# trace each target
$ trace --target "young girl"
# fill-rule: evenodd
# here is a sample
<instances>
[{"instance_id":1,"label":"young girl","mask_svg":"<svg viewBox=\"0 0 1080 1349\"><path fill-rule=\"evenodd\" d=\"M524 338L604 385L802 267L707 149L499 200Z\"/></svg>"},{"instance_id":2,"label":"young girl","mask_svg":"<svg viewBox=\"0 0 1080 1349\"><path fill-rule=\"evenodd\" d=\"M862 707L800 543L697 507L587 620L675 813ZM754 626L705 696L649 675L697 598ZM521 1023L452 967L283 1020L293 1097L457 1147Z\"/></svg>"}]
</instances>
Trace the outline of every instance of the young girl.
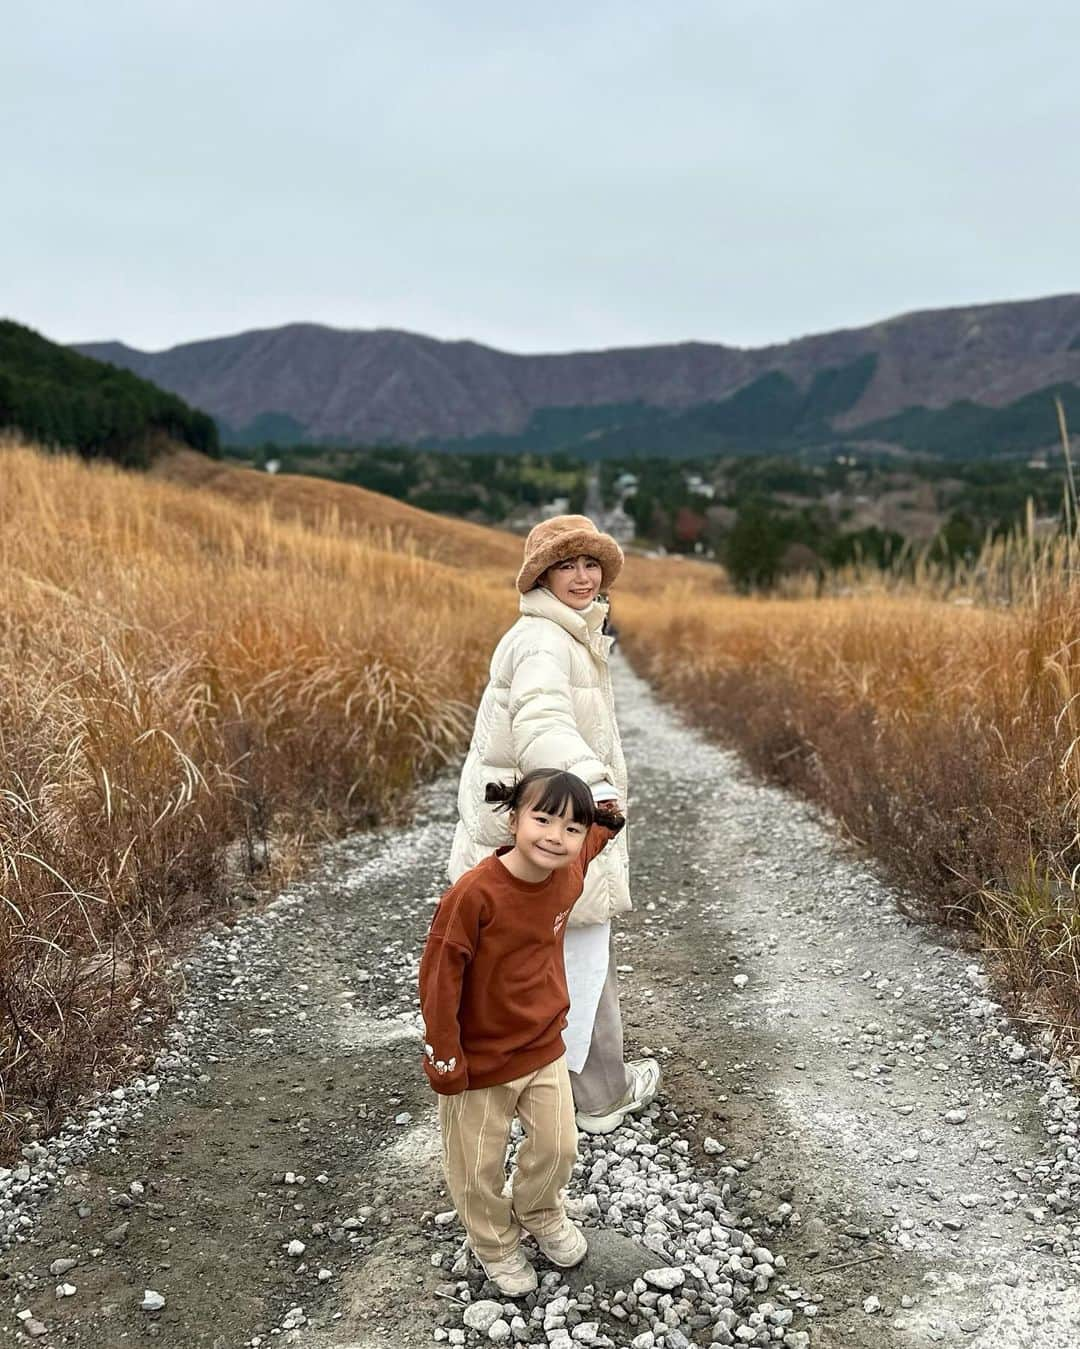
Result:
<instances>
[{"instance_id":1,"label":"young girl","mask_svg":"<svg viewBox=\"0 0 1080 1349\"><path fill-rule=\"evenodd\" d=\"M420 964L420 1002L425 1025L424 1068L438 1096L444 1168L450 1193L473 1250L490 1278L507 1296L521 1296L537 1288L536 1272L520 1248L522 1231L530 1232L549 1261L565 1269L580 1263L588 1250L584 1234L566 1217L562 1193L569 1181L578 1146L573 1101L562 1036L569 1004L562 954L566 920L583 887L586 868L623 826L623 818L595 803L587 784L569 772L541 768L527 774L511 788L489 783L485 798L507 810L513 845L503 847L467 872L441 897ZM510 1196L504 1194L506 1149L515 1113L525 1128Z\"/></svg>"}]
</instances>

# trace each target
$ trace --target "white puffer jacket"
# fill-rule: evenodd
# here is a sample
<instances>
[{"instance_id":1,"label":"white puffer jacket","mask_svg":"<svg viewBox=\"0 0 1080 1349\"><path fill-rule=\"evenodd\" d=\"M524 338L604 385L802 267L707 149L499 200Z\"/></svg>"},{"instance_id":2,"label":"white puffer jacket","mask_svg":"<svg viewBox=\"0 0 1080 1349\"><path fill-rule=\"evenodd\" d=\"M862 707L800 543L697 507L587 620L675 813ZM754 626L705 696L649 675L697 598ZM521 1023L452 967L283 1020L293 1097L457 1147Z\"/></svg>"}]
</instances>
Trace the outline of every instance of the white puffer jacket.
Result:
<instances>
[{"instance_id":1,"label":"white puffer jacket","mask_svg":"<svg viewBox=\"0 0 1080 1349\"><path fill-rule=\"evenodd\" d=\"M512 841L504 816L484 801L486 782L509 782L535 768L555 768L574 772L592 787L610 783L626 810L626 770L615 714L608 662L612 639L601 632L607 606L597 600L585 611L576 611L539 586L520 597L521 617L498 643L492 658L489 681L478 710L473 737L460 780L458 799L459 817L449 863L451 883L498 847ZM584 891L568 920L571 927L603 922L631 907L625 830L589 866Z\"/></svg>"}]
</instances>

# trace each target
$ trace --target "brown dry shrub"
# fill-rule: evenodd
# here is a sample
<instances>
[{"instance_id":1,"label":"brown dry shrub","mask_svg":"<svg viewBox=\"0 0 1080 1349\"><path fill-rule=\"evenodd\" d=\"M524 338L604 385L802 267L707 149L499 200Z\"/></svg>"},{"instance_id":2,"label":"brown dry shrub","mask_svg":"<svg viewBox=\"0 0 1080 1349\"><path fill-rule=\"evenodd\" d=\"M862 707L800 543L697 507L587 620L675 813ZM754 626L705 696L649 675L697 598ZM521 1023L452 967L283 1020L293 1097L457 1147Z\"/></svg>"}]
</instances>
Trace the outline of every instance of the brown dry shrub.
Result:
<instances>
[{"instance_id":1,"label":"brown dry shrub","mask_svg":"<svg viewBox=\"0 0 1080 1349\"><path fill-rule=\"evenodd\" d=\"M1037 578L1014 578L1012 607L957 604L911 591L800 600L691 596L673 590L660 599L624 600L620 610L629 652L638 669L704 728L739 751L761 775L800 791L829 809L860 844L883 862L902 888L907 906L980 936L1005 990L1032 1020L1049 1027L1068 1053L1080 1046L1080 923L1076 890L1078 804L1080 793L1080 590L1047 564Z\"/></svg>"},{"instance_id":2,"label":"brown dry shrub","mask_svg":"<svg viewBox=\"0 0 1080 1349\"><path fill-rule=\"evenodd\" d=\"M290 835L372 822L398 809L410 787L465 742L492 644L515 614L511 587L431 561L410 550L392 552L332 521L288 522L263 509L8 443L0 458L0 1030L0 1147L29 1130L49 1127L77 1091L107 1082L139 1017L166 997L161 949L209 914L227 911L226 855L242 839L253 866L282 829Z\"/></svg>"}]
</instances>

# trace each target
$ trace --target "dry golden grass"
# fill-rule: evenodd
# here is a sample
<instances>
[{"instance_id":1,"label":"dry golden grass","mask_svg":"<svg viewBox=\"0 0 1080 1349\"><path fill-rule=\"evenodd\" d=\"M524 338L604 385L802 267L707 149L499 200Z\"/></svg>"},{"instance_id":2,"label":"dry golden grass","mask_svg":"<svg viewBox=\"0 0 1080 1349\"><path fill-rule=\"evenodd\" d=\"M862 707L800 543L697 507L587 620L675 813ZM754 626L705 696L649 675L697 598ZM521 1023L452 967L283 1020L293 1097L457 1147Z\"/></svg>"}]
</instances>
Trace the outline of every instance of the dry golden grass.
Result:
<instances>
[{"instance_id":1,"label":"dry golden grass","mask_svg":"<svg viewBox=\"0 0 1080 1349\"><path fill-rule=\"evenodd\" d=\"M48 1127L76 1091L121 1067L115 1050L141 1012L167 1000L162 954L179 932L236 899L236 859L260 864L271 881L295 853L298 838L380 819L396 808L413 783L465 743L494 642L517 613L512 580L522 555L520 538L435 516L360 489L301 477L271 476L215 463L185 450L164 456L150 477L44 454L10 439L0 443L0 1079L0 1150L29 1128ZM712 591L715 569L633 558L626 577L645 592L676 578L693 591Z\"/></svg>"},{"instance_id":2,"label":"dry golden grass","mask_svg":"<svg viewBox=\"0 0 1080 1349\"><path fill-rule=\"evenodd\" d=\"M512 584L522 559L522 540L515 534L432 513L363 488L302 475L272 474L222 463L188 449L160 456L151 472L152 477L200 489L244 506L265 508L274 518L366 539L381 547L409 551L429 559L487 574L492 585L503 590ZM657 559L628 555L615 598L624 593L654 594L677 581L695 592L712 593L727 586L724 574L720 568L690 559L672 558Z\"/></svg>"},{"instance_id":3,"label":"dry golden grass","mask_svg":"<svg viewBox=\"0 0 1080 1349\"><path fill-rule=\"evenodd\" d=\"M951 576L924 566L913 575L850 574L829 583L847 593L817 599L708 597L674 594L643 600L624 596L619 613L631 657L641 672L699 723L735 747L764 775L805 792L831 809L860 843L885 862L918 910L973 930L980 936L1022 1018L1049 1029L1069 1056L1080 1054L1080 916L1076 886L1080 808L1080 582L1071 580L1075 545L1061 539L1039 549L1027 535L991 546L964 575Z\"/></svg>"},{"instance_id":4,"label":"dry golden grass","mask_svg":"<svg viewBox=\"0 0 1080 1349\"><path fill-rule=\"evenodd\" d=\"M162 952L194 920L222 911L237 888L226 857L289 864L280 841L382 818L399 806L413 782L464 743L493 642L515 616L519 538L428 514L355 487L226 467L183 452L164 459L152 479L45 455L8 441L0 462L0 1149L31 1128L48 1126L80 1087L106 1083L135 1019L165 999ZM760 771L820 799L905 885L913 904L980 934L1024 1017L1050 1028L1073 1054L1080 1045L1080 920L1075 883L1080 860L1080 583L1072 581L1077 543L1064 539L1039 547L1030 532L991 547L961 575L917 564L889 575L858 567L827 579L824 598L741 599L728 594L719 569L688 561L630 558L615 594L615 615L637 667L706 727L737 746Z\"/></svg>"},{"instance_id":5,"label":"dry golden grass","mask_svg":"<svg viewBox=\"0 0 1080 1349\"><path fill-rule=\"evenodd\" d=\"M423 557L455 566L500 568L504 584L512 578L521 560L521 543L514 535L463 521L436 515L363 488L303 475L272 474L215 461L188 449L161 456L150 473L153 477L208 492L244 507L263 506L275 519L367 538L387 548L407 548Z\"/></svg>"},{"instance_id":6,"label":"dry golden grass","mask_svg":"<svg viewBox=\"0 0 1080 1349\"><path fill-rule=\"evenodd\" d=\"M76 1092L127 1066L118 1052L139 1016L168 1001L163 954L191 924L236 903L238 860L272 882L295 854L300 838L382 818L399 806L416 780L465 744L494 642L516 616L520 538L432 515L351 486L227 467L185 451L165 456L150 477L45 454L9 439L0 445L0 1153L28 1130L49 1127ZM646 594L676 578L690 592L710 593L718 582L715 568L632 558L626 578Z\"/></svg>"},{"instance_id":7,"label":"dry golden grass","mask_svg":"<svg viewBox=\"0 0 1080 1349\"><path fill-rule=\"evenodd\" d=\"M94 1080L98 1058L142 1009L161 997L159 948L186 925L222 904L226 848L239 838L257 858L269 836L369 822L394 809L417 778L464 744L493 643L517 611L509 579L450 568L411 551L390 552L346 523L310 526L273 509L6 443L0 456L0 1080L8 1141L22 1128L50 1123L73 1090ZM480 530L486 561L512 552L502 537ZM447 556L475 556L475 547L454 553L465 532L449 527Z\"/></svg>"}]
</instances>

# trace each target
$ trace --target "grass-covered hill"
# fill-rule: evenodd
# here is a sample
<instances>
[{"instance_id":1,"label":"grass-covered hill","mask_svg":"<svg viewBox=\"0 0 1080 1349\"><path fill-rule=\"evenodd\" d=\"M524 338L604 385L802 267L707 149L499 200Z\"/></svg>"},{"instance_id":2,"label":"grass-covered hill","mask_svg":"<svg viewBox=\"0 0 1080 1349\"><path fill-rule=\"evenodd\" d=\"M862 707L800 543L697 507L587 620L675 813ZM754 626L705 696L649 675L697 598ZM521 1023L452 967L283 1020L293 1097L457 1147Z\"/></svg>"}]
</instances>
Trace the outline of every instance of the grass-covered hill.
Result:
<instances>
[{"instance_id":1,"label":"grass-covered hill","mask_svg":"<svg viewBox=\"0 0 1080 1349\"><path fill-rule=\"evenodd\" d=\"M11 320L0 320L0 428L19 432L43 445L77 451L87 458L107 458L129 467L145 467L166 443L180 443L213 456L219 452L216 425L211 417L188 406L182 399L127 371L72 351Z\"/></svg>"},{"instance_id":2,"label":"grass-covered hill","mask_svg":"<svg viewBox=\"0 0 1080 1349\"><path fill-rule=\"evenodd\" d=\"M424 564L439 563L473 576L485 576L497 593L514 599L513 582L522 559L522 538L506 530L434 513L403 500L353 484L287 472L271 474L181 450L160 456L150 476L177 487L199 490L200 500L222 499L232 508L254 511L274 521L324 532L328 530L366 541L373 546L413 557ZM657 559L628 554L619 588L651 594L676 581L690 589L708 594L727 585L722 569L710 563L684 559Z\"/></svg>"},{"instance_id":3,"label":"grass-covered hill","mask_svg":"<svg viewBox=\"0 0 1080 1349\"><path fill-rule=\"evenodd\" d=\"M412 786L466 746L493 645L518 612L515 577L523 543L515 535L437 516L350 485L235 468L188 450L161 454L148 474L52 453L0 434L0 603L5 639L0 645L0 871L0 1163L63 1116L78 1091L112 1086L156 1050L145 1036L148 1013L171 995L166 956L202 922L233 912L254 897L253 885L281 883L299 861L301 842L400 812ZM632 557L619 586L642 596L678 583L680 594L712 592L724 583L721 569L692 562Z\"/></svg>"},{"instance_id":4,"label":"grass-covered hill","mask_svg":"<svg viewBox=\"0 0 1080 1349\"><path fill-rule=\"evenodd\" d=\"M183 487L199 489L206 497L223 498L237 508L264 510L276 519L297 522L316 530L329 524L352 534L378 538L383 546L458 567L503 568L509 585L521 561L521 541L510 534L475 523L434 514L410 504L365 488L292 473L271 474L214 460L187 450L161 456L152 470L153 476Z\"/></svg>"}]
</instances>

